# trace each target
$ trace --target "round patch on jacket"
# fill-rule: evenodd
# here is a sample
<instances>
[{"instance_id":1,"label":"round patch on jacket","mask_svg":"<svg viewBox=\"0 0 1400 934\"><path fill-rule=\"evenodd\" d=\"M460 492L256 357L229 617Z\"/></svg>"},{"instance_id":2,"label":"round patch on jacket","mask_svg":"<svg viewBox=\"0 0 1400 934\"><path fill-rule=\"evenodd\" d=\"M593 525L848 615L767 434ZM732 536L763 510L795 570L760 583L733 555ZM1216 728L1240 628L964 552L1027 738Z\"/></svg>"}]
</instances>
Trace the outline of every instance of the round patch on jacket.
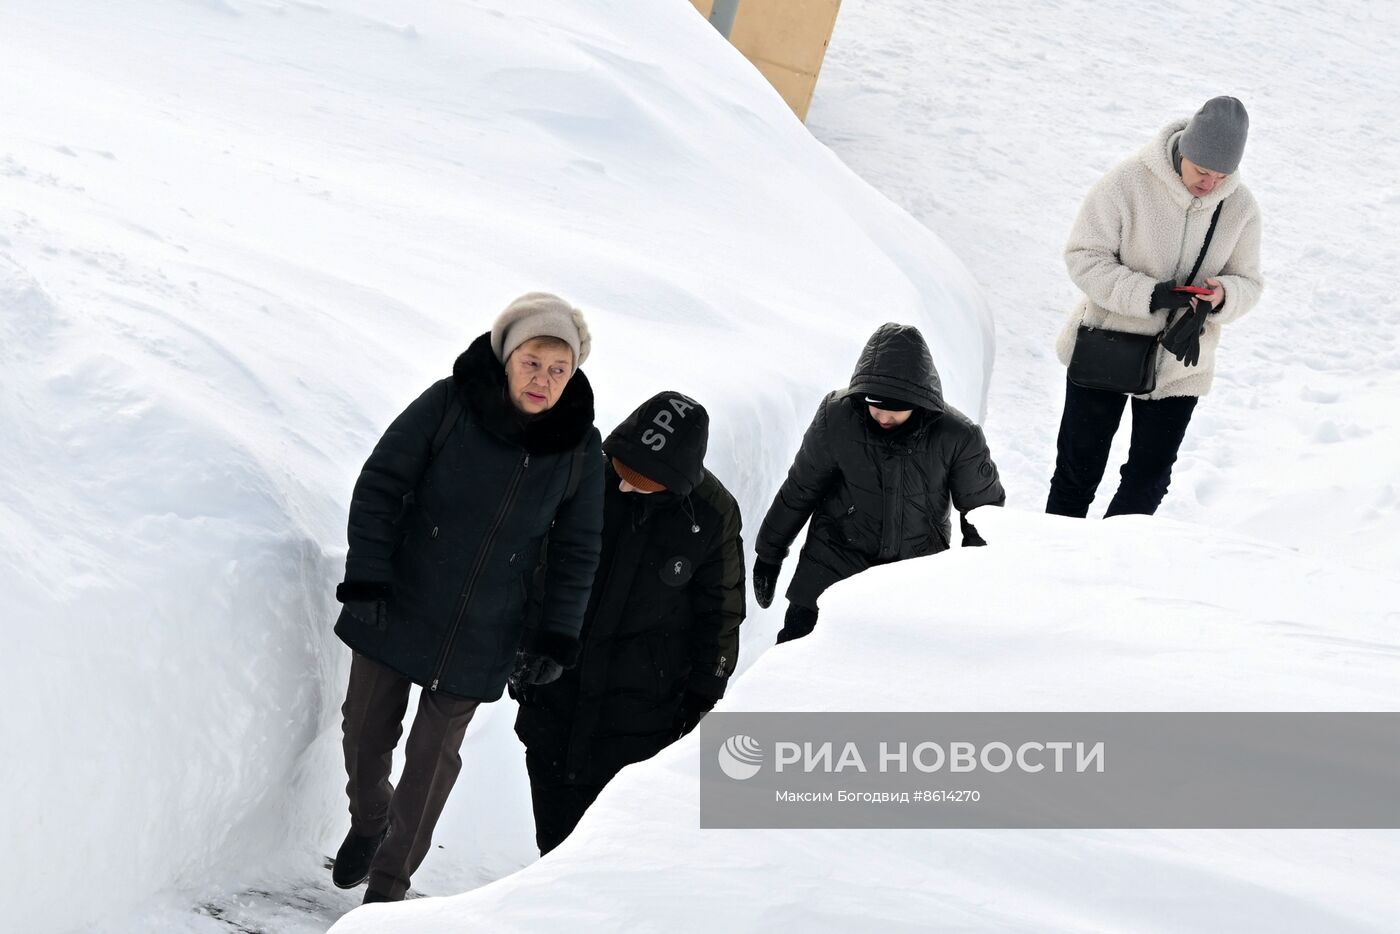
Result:
<instances>
[{"instance_id":1,"label":"round patch on jacket","mask_svg":"<svg viewBox=\"0 0 1400 934\"><path fill-rule=\"evenodd\" d=\"M679 555L667 559L661 564L660 573L661 580L669 586L678 587L683 586L691 579L693 572L693 565L689 558Z\"/></svg>"}]
</instances>

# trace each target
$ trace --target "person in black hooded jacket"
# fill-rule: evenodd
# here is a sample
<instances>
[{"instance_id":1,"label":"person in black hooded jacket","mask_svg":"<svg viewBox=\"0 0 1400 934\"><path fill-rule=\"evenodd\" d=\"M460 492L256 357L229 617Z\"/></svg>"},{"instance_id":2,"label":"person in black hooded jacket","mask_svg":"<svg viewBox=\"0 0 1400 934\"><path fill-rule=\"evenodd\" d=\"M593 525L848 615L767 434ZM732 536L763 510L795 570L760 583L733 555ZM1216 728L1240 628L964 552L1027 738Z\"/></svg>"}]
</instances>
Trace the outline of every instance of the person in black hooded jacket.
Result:
<instances>
[{"instance_id":1,"label":"person in black hooded jacket","mask_svg":"<svg viewBox=\"0 0 1400 934\"><path fill-rule=\"evenodd\" d=\"M456 361L452 377L435 383L393 421L368 458L352 492L345 580L336 590L343 607L335 631L354 653L343 714L344 749L352 825L331 870L334 884L347 889L369 879L365 902L401 900L431 843L432 832L460 769L460 744L477 705L499 699L509 676L522 683L547 682L575 660L582 620L600 551L603 459L589 382L580 369L591 343L582 313L554 295L530 293L514 301ZM423 688L405 751L405 766L397 789L389 783L392 760L413 683ZM549 561L538 624L522 646L527 597L548 536Z\"/></svg>"},{"instance_id":2,"label":"person in black hooded jacket","mask_svg":"<svg viewBox=\"0 0 1400 934\"><path fill-rule=\"evenodd\" d=\"M964 515L978 506L1004 504L1005 495L981 429L943 400L940 381L927 345L917 328L887 322L866 343L847 389L830 392L822 401L783 484L758 532L753 576L756 601L766 609L772 602L781 565L798 533L810 518L812 524L787 593L789 605L779 643L806 636L816 626L819 596L833 584L875 565L941 552L950 547L949 503L960 511L964 546L985 544Z\"/></svg>"},{"instance_id":3,"label":"person in black hooded jacket","mask_svg":"<svg viewBox=\"0 0 1400 934\"><path fill-rule=\"evenodd\" d=\"M662 392L634 411L603 443L608 458L602 555L581 634L582 647L577 666L548 685L512 687L521 703L515 730L526 747L539 850L546 854L566 838L606 783L625 766L648 758L691 729L722 695L736 664L745 605L740 511L731 494L704 466L709 417L702 405L677 392Z\"/></svg>"}]
</instances>

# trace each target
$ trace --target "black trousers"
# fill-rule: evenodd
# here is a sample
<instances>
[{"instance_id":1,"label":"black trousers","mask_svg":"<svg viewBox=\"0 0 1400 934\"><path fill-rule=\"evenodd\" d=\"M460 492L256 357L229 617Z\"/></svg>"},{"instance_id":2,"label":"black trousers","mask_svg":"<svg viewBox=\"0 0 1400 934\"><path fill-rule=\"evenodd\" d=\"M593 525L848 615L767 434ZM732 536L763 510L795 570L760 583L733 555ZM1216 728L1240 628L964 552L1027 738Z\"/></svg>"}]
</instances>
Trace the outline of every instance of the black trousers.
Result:
<instances>
[{"instance_id":1,"label":"black trousers","mask_svg":"<svg viewBox=\"0 0 1400 934\"><path fill-rule=\"evenodd\" d=\"M529 773L537 846L542 856L554 849L570 835L588 808L602 791L604 785L580 784L564 781L553 763L545 764L537 753L527 750L527 768Z\"/></svg>"},{"instance_id":2,"label":"black trousers","mask_svg":"<svg viewBox=\"0 0 1400 934\"><path fill-rule=\"evenodd\" d=\"M1067 380L1064 409L1058 436L1056 465L1046 506L1046 513L1085 518L1105 471L1113 437L1118 429L1128 395L1080 387ZM1171 397L1158 400L1132 399L1131 439L1128 460L1122 467L1120 485L1104 516L1128 514L1153 515L1165 496L1171 479L1171 471L1197 402L1197 397Z\"/></svg>"}]
</instances>

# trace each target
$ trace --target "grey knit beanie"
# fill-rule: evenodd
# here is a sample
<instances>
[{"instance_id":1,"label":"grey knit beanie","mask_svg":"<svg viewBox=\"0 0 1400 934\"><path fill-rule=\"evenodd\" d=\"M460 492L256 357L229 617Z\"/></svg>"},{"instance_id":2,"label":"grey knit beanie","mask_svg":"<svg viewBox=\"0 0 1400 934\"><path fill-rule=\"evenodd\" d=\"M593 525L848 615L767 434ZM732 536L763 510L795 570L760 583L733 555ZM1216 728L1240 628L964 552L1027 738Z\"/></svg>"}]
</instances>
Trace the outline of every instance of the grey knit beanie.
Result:
<instances>
[{"instance_id":1,"label":"grey knit beanie","mask_svg":"<svg viewBox=\"0 0 1400 934\"><path fill-rule=\"evenodd\" d=\"M1230 174L1236 171L1241 161L1248 131L1249 119L1243 104L1235 97L1221 96L1207 101L1188 123L1179 143L1180 153L1200 167L1216 172Z\"/></svg>"},{"instance_id":2,"label":"grey knit beanie","mask_svg":"<svg viewBox=\"0 0 1400 934\"><path fill-rule=\"evenodd\" d=\"M575 367L581 366L588 357L591 346L591 337L582 312L557 296L541 292L532 292L521 296L510 303L494 322L491 332L491 346L497 357L503 364L513 351L523 343L538 337L553 337L562 340L569 345L574 355Z\"/></svg>"}]
</instances>

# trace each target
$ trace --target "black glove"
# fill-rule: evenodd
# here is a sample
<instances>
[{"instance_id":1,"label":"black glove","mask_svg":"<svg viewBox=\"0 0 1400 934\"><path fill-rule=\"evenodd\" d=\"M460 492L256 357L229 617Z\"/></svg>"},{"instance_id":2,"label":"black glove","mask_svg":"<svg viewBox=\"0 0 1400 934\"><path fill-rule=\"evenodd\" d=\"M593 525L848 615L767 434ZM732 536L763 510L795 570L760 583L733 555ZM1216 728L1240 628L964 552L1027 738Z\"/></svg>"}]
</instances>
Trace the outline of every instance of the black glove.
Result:
<instances>
[{"instance_id":1,"label":"black glove","mask_svg":"<svg viewBox=\"0 0 1400 934\"><path fill-rule=\"evenodd\" d=\"M813 631L818 617L818 610L790 604L785 617L784 625L778 634L776 643L780 644L804 637Z\"/></svg>"},{"instance_id":2,"label":"black glove","mask_svg":"<svg viewBox=\"0 0 1400 934\"><path fill-rule=\"evenodd\" d=\"M1195 306L1179 317L1163 334L1160 344L1188 367L1198 366L1200 356L1200 337L1205 327L1212 306L1207 301L1198 301Z\"/></svg>"},{"instance_id":3,"label":"black glove","mask_svg":"<svg viewBox=\"0 0 1400 934\"><path fill-rule=\"evenodd\" d=\"M753 571L753 583L755 598L761 608L769 608L774 598L777 580L782 564L772 564L756 558Z\"/></svg>"},{"instance_id":4,"label":"black glove","mask_svg":"<svg viewBox=\"0 0 1400 934\"><path fill-rule=\"evenodd\" d=\"M1192 296L1188 293L1174 291L1176 285L1175 281L1168 280L1157 284L1153 290L1149 307L1149 312L1160 310L1179 310L1189 308L1191 303Z\"/></svg>"},{"instance_id":5,"label":"black glove","mask_svg":"<svg viewBox=\"0 0 1400 934\"><path fill-rule=\"evenodd\" d=\"M960 513L960 527L962 535L961 543L963 547L977 547L986 546L987 542L980 534L976 528L970 523L965 514Z\"/></svg>"},{"instance_id":6,"label":"black glove","mask_svg":"<svg viewBox=\"0 0 1400 934\"><path fill-rule=\"evenodd\" d=\"M522 707L531 706L536 699L535 689L533 685L518 684L513 680L513 676L507 683L507 692L510 698L514 700Z\"/></svg>"},{"instance_id":7,"label":"black glove","mask_svg":"<svg viewBox=\"0 0 1400 934\"><path fill-rule=\"evenodd\" d=\"M714 698L687 690L682 699L673 723L673 728L676 738L683 737L694 729L705 714L711 710L716 702Z\"/></svg>"},{"instance_id":8,"label":"black glove","mask_svg":"<svg viewBox=\"0 0 1400 934\"><path fill-rule=\"evenodd\" d=\"M517 653L515 668L508 680L508 685L513 687L518 694L523 686L527 687L548 684L559 678L564 668L560 663L545 655L522 651Z\"/></svg>"}]
</instances>

